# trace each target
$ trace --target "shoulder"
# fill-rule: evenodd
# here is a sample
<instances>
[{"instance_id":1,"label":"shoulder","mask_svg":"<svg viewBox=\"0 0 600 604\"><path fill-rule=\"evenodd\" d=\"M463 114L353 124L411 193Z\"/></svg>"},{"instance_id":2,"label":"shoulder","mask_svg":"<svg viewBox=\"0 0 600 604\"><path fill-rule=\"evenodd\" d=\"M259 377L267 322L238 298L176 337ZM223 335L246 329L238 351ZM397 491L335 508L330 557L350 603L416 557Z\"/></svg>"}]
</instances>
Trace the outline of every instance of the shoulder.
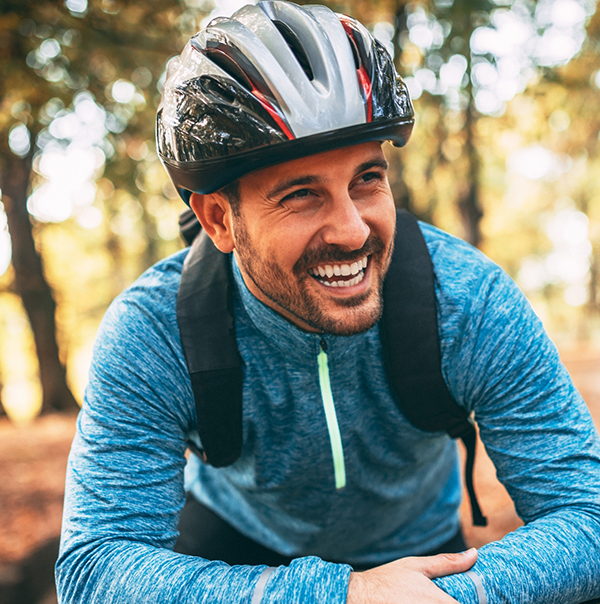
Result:
<instances>
[{"instance_id":1,"label":"shoulder","mask_svg":"<svg viewBox=\"0 0 600 604\"><path fill-rule=\"evenodd\" d=\"M153 317L155 321L169 322L170 318L175 318L176 299L184 261L188 252L186 248L159 262L147 270L129 287L120 294L113 302L107 312L103 321L103 327L107 324L118 324L129 327L137 322L144 323Z\"/></svg>"},{"instance_id":2,"label":"shoulder","mask_svg":"<svg viewBox=\"0 0 600 604\"><path fill-rule=\"evenodd\" d=\"M143 300L149 303L161 302L157 311L166 306L176 297L184 262L190 248L186 248L160 261L148 269L128 288L115 300L116 304L136 300Z\"/></svg>"},{"instance_id":3,"label":"shoulder","mask_svg":"<svg viewBox=\"0 0 600 604\"><path fill-rule=\"evenodd\" d=\"M133 405L136 399L152 400L157 397L164 402L170 400L187 400L189 393L189 376L182 349L177 322L176 309L178 287L187 250L182 250L150 268L133 284L114 300L103 319L95 343L90 376L90 386L86 394L87 402L95 401L96 406L104 406L101 400L127 399Z\"/></svg>"},{"instance_id":4,"label":"shoulder","mask_svg":"<svg viewBox=\"0 0 600 604\"><path fill-rule=\"evenodd\" d=\"M474 318L480 319L486 316L501 314L513 305L528 304L519 288L509 276L500 267L481 252L466 242L439 229L427 224L419 223L423 235L432 259L440 324L440 335L447 336L454 332L464 330L466 322Z\"/></svg>"},{"instance_id":5,"label":"shoulder","mask_svg":"<svg viewBox=\"0 0 600 604\"><path fill-rule=\"evenodd\" d=\"M428 248L434 268L436 279L447 288L454 288L458 291L464 287L469 287L491 274L497 274L502 272L499 266L470 244L429 224L418 222Z\"/></svg>"},{"instance_id":6,"label":"shoulder","mask_svg":"<svg viewBox=\"0 0 600 604\"><path fill-rule=\"evenodd\" d=\"M506 400L516 399L522 375L527 375L532 384L537 378L541 382L560 373L558 355L527 299L512 279L496 264L470 245L429 225L420 225L433 261L438 315L438 326L442 359L442 371L453 397L471 410L478 407L480 411L492 400L496 406L503 406L504 389L513 392Z\"/></svg>"},{"instance_id":7,"label":"shoulder","mask_svg":"<svg viewBox=\"0 0 600 604\"><path fill-rule=\"evenodd\" d=\"M127 348L137 350L157 345L157 339L173 341L178 335L176 313L177 293L184 261L188 250L183 250L155 264L147 270L129 287L120 294L109 307L101 323L96 342L96 352L100 353L103 347L107 346L114 349Z\"/></svg>"}]
</instances>

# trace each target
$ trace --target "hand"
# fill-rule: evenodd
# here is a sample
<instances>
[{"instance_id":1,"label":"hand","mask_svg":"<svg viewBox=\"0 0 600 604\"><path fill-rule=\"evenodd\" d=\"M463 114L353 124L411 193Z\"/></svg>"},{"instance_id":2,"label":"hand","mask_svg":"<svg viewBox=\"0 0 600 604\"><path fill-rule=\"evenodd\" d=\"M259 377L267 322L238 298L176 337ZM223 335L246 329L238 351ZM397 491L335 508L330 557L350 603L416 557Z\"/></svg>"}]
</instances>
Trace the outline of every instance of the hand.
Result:
<instances>
[{"instance_id":1,"label":"hand","mask_svg":"<svg viewBox=\"0 0 600 604\"><path fill-rule=\"evenodd\" d=\"M477 558L477 550L473 548L461 554L443 554L427 557L406 557L367 571L351 573L348 589L347 604L457 604L455 600L434 584L431 579L467 571L473 566Z\"/></svg>"}]
</instances>

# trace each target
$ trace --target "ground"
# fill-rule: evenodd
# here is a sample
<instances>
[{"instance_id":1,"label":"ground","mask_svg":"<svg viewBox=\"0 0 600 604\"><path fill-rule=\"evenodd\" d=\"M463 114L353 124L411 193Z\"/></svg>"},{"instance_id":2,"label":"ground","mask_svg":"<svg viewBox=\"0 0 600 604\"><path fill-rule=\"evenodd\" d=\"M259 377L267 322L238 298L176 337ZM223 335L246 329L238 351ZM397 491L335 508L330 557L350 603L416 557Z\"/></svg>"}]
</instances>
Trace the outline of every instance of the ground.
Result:
<instances>
[{"instance_id":1,"label":"ground","mask_svg":"<svg viewBox=\"0 0 600 604\"><path fill-rule=\"evenodd\" d=\"M51 604L57 602L52 585L52 566L57 552L62 510L66 461L75 428L75 416L52 415L43 417L26 426L15 426L5 419L0 419L0 568L0 604ZM494 469L483 448L478 446L475 483L482 507L489 520L489 526L482 528L471 527L468 501L462 506L465 534L469 545L480 546L515 529L520 523L508 494L496 479ZM590 408L597 427L600 428L600 351L563 351L561 355L577 386Z\"/></svg>"}]
</instances>

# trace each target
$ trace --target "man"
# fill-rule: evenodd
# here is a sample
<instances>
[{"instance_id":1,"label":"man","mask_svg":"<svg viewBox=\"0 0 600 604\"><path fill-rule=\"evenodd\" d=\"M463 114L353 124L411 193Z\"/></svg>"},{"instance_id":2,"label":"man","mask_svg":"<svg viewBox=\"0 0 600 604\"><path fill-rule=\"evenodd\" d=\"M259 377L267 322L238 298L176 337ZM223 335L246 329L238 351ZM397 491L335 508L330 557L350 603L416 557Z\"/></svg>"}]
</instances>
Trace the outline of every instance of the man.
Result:
<instances>
[{"instance_id":1,"label":"man","mask_svg":"<svg viewBox=\"0 0 600 604\"><path fill-rule=\"evenodd\" d=\"M201 222L203 233L191 247L158 264L113 303L102 325L69 466L61 555L56 567L60 602L244 602L419 603L580 602L600 597L600 441L586 409L527 302L503 272L471 247L425 224L416 229L433 265L443 387L466 414L474 412L487 448L526 525L500 541L465 553L459 524L460 482L455 445L443 431L427 432L412 426L403 412L404 389L385 368L381 315L403 303L380 293L396 269L392 257L413 231L396 217L380 140L405 144L414 118L406 90L387 54L358 22L317 6L302 8L283 2L265 2L213 23L193 39L169 70L157 124L158 149L172 179ZM243 371L217 366L215 361L229 346ZM243 407L228 406L240 390ZM213 288L224 294L213 308ZM198 454L184 459L187 445Z\"/></svg>"}]
</instances>

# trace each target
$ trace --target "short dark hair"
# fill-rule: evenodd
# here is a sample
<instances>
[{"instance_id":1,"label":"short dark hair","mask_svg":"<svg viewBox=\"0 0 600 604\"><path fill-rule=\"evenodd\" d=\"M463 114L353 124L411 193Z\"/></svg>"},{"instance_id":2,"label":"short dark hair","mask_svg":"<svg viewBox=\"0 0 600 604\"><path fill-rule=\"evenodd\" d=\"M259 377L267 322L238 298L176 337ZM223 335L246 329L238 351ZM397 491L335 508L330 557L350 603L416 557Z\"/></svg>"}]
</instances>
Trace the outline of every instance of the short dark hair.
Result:
<instances>
[{"instance_id":1,"label":"short dark hair","mask_svg":"<svg viewBox=\"0 0 600 604\"><path fill-rule=\"evenodd\" d=\"M230 205L232 210L233 216L237 218L240 216L240 193L239 180L234 180L234 181L226 185L218 191L223 195L226 199Z\"/></svg>"}]
</instances>

